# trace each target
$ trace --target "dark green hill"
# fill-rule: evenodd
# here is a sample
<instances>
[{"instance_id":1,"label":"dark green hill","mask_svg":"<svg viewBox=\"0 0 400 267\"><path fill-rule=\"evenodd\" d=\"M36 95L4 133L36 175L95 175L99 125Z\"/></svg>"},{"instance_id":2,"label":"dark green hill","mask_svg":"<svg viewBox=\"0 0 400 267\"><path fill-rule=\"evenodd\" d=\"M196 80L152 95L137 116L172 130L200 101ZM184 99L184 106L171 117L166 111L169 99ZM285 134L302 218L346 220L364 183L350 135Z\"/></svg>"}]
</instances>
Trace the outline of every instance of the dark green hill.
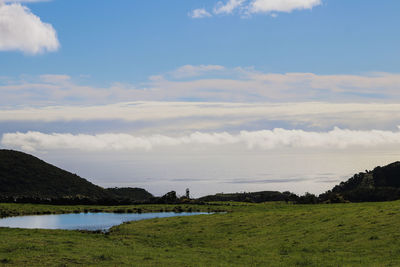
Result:
<instances>
[{"instance_id":1,"label":"dark green hill","mask_svg":"<svg viewBox=\"0 0 400 267\"><path fill-rule=\"evenodd\" d=\"M0 194L4 196L23 197L53 198L72 197L84 197L96 199L104 197L107 194L102 187L97 186L78 176L47 163L31 155L25 153L9 150L0 150Z\"/></svg>"},{"instance_id":2,"label":"dark green hill","mask_svg":"<svg viewBox=\"0 0 400 267\"><path fill-rule=\"evenodd\" d=\"M383 167L378 166L371 171L361 172L355 175L345 182L342 182L331 190L330 190L319 196L321 201L336 202L349 201L353 202L374 201L388 201L400 199L400 162L395 162Z\"/></svg>"},{"instance_id":3,"label":"dark green hill","mask_svg":"<svg viewBox=\"0 0 400 267\"><path fill-rule=\"evenodd\" d=\"M110 189L105 189L93 184L77 175L61 169L45 162L29 154L11 150L0 150L0 199L25 199L26 202L47 200L51 202L56 200L65 199L73 200L85 199L90 203L98 203L102 201L106 203L117 203L122 199L129 202L142 201L153 196L143 189L136 188Z\"/></svg>"},{"instance_id":4,"label":"dark green hill","mask_svg":"<svg viewBox=\"0 0 400 267\"><path fill-rule=\"evenodd\" d=\"M154 197L153 195L144 189L140 188L131 188L127 187L129 188L107 188L106 191L115 196L121 199L133 199L137 201L145 201L150 199Z\"/></svg>"},{"instance_id":5,"label":"dark green hill","mask_svg":"<svg viewBox=\"0 0 400 267\"><path fill-rule=\"evenodd\" d=\"M198 199L199 201L203 201L207 202L212 201L230 201L247 202L258 203L270 201L293 201L297 196L289 192L283 192L283 193L275 191L261 191L259 192L237 193L229 193L225 194L221 193L213 195L209 195Z\"/></svg>"}]
</instances>

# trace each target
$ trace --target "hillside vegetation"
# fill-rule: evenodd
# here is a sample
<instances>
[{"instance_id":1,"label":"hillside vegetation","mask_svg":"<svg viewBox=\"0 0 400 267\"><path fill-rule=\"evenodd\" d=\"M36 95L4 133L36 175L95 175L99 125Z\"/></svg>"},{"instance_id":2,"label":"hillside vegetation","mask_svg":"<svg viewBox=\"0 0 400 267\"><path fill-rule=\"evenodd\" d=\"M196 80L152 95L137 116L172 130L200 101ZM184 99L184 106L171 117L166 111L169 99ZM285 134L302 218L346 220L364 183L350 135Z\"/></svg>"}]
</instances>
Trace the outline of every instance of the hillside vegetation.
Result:
<instances>
[{"instance_id":1,"label":"hillside vegetation","mask_svg":"<svg viewBox=\"0 0 400 267\"><path fill-rule=\"evenodd\" d=\"M75 204L75 202L86 202L90 203L107 202L121 202L143 201L154 196L143 189L137 188L119 188L105 189L93 184L77 175L61 169L45 162L29 154L11 150L0 150L0 200L10 202L16 201L25 202L58 202L70 204Z\"/></svg>"},{"instance_id":2,"label":"hillside vegetation","mask_svg":"<svg viewBox=\"0 0 400 267\"><path fill-rule=\"evenodd\" d=\"M348 180L341 183L325 193L319 196L320 201L340 202L344 200L353 202L376 201L390 201L400 199L400 162L395 162L382 167L378 166L371 171L367 171L356 174Z\"/></svg>"},{"instance_id":3,"label":"hillside vegetation","mask_svg":"<svg viewBox=\"0 0 400 267\"><path fill-rule=\"evenodd\" d=\"M370 171L361 172L355 175L346 181L341 183L330 190L317 196L309 193L299 196L289 192L263 191L257 192L235 193L230 193L210 195L200 198L201 201L233 201L259 203L269 201L289 201L294 203L303 204L332 203L353 202L364 202L387 201L391 201L400 199L400 162L395 162L383 167L379 166Z\"/></svg>"},{"instance_id":4,"label":"hillside vegetation","mask_svg":"<svg viewBox=\"0 0 400 267\"><path fill-rule=\"evenodd\" d=\"M0 150L0 194L4 196L23 197L53 198L70 197L85 197L98 199L104 197L106 193L103 188L97 186L78 176L47 163L31 155L20 152L9 150Z\"/></svg>"},{"instance_id":5,"label":"hillside vegetation","mask_svg":"<svg viewBox=\"0 0 400 267\"><path fill-rule=\"evenodd\" d=\"M144 189L140 188L119 188L115 187L117 188L107 188L106 191L112 195L118 198L122 199L126 198L129 199L133 199L137 201L145 201L150 199L153 198L153 195Z\"/></svg>"},{"instance_id":6,"label":"hillside vegetation","mask_svg":"<svg viewBox=\"0 0 400 267\"><path fill-rule=\"evenodd\" d=\"M259 192L255 192L233 193L219 193L214 195L210 195L199 198L200 201L210 202L211 201L230 201L247 202L258 203L270 201L294 201L298 198L295 194L288 192L283 192L283 193L276 191L261 191Z\"/></svg>"}]
</instances>

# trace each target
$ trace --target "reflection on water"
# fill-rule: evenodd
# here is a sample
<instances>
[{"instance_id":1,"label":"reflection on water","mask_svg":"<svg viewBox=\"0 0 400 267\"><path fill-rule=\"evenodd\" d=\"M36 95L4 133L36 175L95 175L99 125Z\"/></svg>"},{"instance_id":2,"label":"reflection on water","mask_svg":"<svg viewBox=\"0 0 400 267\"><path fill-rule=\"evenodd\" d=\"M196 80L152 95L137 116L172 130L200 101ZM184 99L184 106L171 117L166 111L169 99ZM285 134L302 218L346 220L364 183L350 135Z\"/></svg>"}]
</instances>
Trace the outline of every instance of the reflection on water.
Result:
<instances>
[{"instance_id":1,"label":"reflection on water","mask_svg":"<svg viewBox=\"0 0 400 267\"><path fill-rule=\"evenodd\" d=\"M159 213L147 213L137 214L131 213L127 214L113 213L87 213L71 214L49 215L20 216L16 217L11 217L0 219L0 227L24 228L35 229L56 229L79 230L107 230L113 226L118 225L124 222L155 218L171 217L178 216L186 216L204 214L209 214L204 212L181 213L167 212L161 212Z\"/></svg>"}]
</instances>

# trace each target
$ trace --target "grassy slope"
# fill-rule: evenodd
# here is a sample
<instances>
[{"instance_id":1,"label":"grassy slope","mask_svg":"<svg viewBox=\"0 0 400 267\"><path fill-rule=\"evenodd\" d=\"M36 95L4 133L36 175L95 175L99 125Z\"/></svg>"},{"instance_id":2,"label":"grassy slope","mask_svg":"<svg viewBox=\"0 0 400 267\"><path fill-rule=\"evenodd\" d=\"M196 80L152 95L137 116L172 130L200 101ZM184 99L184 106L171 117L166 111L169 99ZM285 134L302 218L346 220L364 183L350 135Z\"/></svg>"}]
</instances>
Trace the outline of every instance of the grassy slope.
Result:
<instances>
[{"instance_id":1,"label":"grassy slope","mask_svg":"<svg viewBox=\"0 0 400 267\"><path fill-rule=\"evenodd\" d=\"M141 266L270 266L400 266L400 201L394 202L320 205L291 205L275 203L259 204L242 204L226 207L233 210L232 213L158 219L127 223L113 228L108 235L72 231L7 229L0 227L0 263L23 266L65 266L81 264L85 266L118 266L122 265ZM69 207L58 207L40 206L39 210L52 212ZM7 204L8 209L23 210L24 206ZM164 206L154 206L154 209L166 209ZM0 204L0 210L6 206Z\"/></svg>"}]
</instances>

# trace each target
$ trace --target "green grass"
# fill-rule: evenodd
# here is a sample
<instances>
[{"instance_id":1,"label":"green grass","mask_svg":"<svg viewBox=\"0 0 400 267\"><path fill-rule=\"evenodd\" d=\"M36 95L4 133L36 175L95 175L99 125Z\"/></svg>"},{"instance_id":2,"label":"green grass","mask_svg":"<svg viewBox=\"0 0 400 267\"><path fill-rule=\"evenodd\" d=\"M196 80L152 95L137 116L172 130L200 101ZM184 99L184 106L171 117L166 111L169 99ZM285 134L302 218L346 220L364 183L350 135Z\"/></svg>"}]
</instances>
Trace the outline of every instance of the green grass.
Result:
<instances>
[{"instance_id":1,"label":"green grass","mask_svg":"<svg viewBox=\"0 0 400 267\"><path fill-rule=\"evenodd\" d=\"M227 206L192 206L193 210L221 209L232 211L224 214L203 215L146 220L126 223L115 227L107 234L57 230L33 230L0 228L0 265L31 266L120 266L124 265L133 266L400 266L400 201L391 202L351 204L313 205L294 205L279 203L253 204L231 204ZM88 207L76 207L0 204L0 210L14 210L24 214L46 211L50 211L55 213L73 211L77 209L88 209ZM148 211L171 210L174 206L168 205L153 205L146 207ZM122 207L101 207L107 211L118 210ZM142 206L124 207L124 209L146 209Z\"/></svg>"}]
</instances>

